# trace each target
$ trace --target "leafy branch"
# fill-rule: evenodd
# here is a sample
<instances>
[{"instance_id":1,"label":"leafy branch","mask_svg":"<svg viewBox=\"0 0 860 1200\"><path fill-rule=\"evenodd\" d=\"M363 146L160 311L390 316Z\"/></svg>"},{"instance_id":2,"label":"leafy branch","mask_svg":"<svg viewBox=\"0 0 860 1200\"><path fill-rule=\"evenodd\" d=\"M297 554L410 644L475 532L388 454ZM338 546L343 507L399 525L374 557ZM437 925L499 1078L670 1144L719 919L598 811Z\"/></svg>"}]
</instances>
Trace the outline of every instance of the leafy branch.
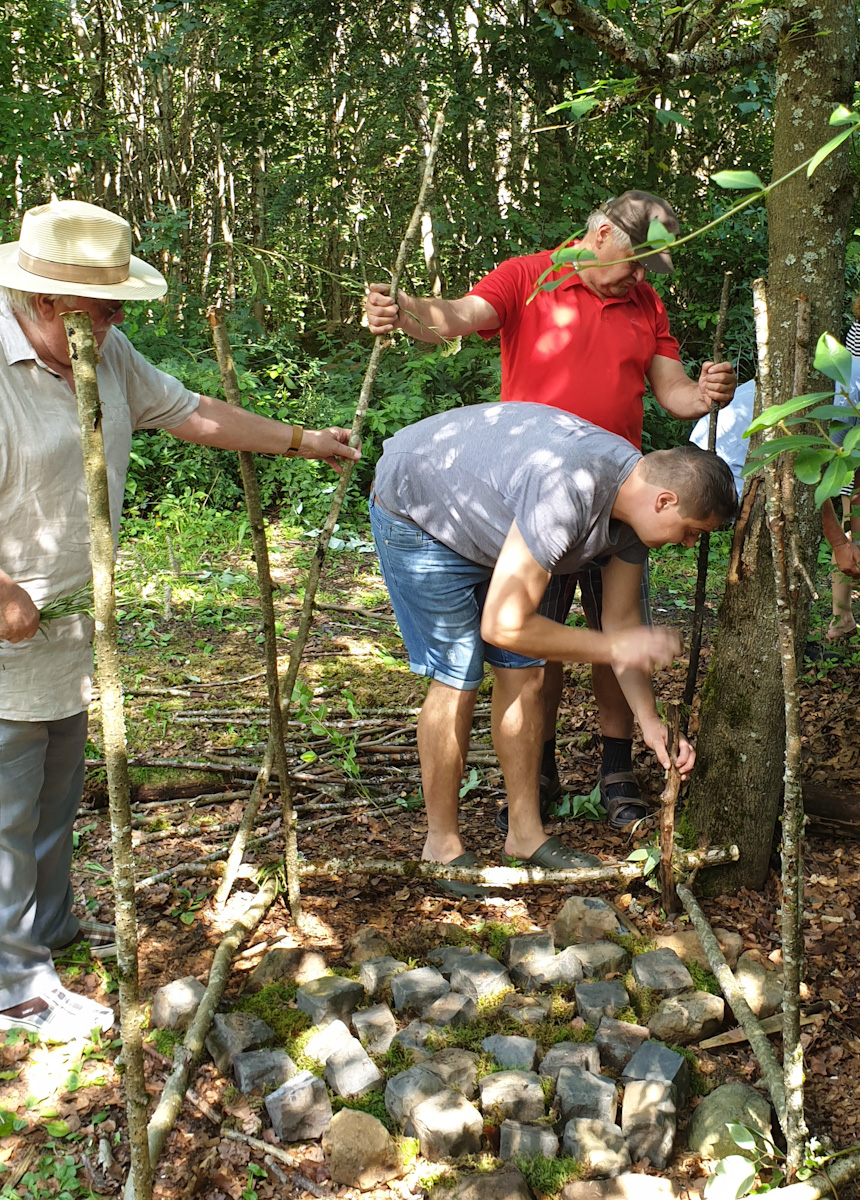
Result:
<instances>
[{"instance_id":1,"label":"leafy branch","mask_svg":"<svg viewBox=\"0 0 860 1200\"><path fill-rule=\"evenodd\" d=\"M818 508L828 499L836 496L851 483L855 473L860 467L860 423L852 424L840 445L834 438L849 423L860 422L860 406L856 383L852 388L852 354L832 335L825 332L818 340L813 365L820 373L833 380L845 403L834 403L834 392L808 393L767 408L751 423L744 436L778 428L783 436L772 436L750 451L742 473L745 478L784 452L795 454L794 467L797 478L804 484L816 485L815 503ZM811 423L818 427L819 433L790 433L790 427Z\"/></svg>"},{"instance_id":2,"label":"leafy branch","mask_svg":"<svg viewBox=\"0 0 860 1200\"><path fill-rule=\"evenodd\" d=\"M607 266L639 260L670 247L674 250L705 234L746 208L766 197L775 189L805 169L807 178L845 141L860 129L860 115L839 104L828 119L831 126L843 126L840 132L811 156L770 184L766 186L754 172L746 170L721 171L710 177L712 182L725 189L740 190L754 189L754 193L735 204L724 213L683 237L678 237L657 220L651 220L646 242L635 247L632 255L600 265ZM551 264L539 277L527 303L531 302L540 291L552 291L567 281L567 274L546 283L549 276L566 266L592 265L598 261L593 251L581 246L571 246L570 242L579 238L584 231L579 229L551 254Z\"/></svg>"}]
</instances>

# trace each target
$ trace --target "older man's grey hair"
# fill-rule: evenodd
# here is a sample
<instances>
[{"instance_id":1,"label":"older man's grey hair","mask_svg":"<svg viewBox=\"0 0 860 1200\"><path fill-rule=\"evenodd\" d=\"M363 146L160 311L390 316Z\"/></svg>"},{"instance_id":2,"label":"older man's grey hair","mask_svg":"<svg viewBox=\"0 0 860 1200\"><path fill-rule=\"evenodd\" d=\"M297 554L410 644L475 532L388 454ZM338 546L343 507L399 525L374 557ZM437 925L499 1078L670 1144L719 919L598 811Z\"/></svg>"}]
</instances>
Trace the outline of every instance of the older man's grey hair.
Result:
<instances>
[{"instance_id":1,"label":"older man's grey hair","mask_svg":"<svg viewBox=\"0 0 860 1200\"><path fill-rule=\"evenodd\" d=\"M632 249L632 241L627 233L609 219L606 213L599 209L594 211L589 215L586 227L588 232L596 232L600 227L608 225L610 227L615 245L621 250Z\"/></svg>"},{"instance_id":2,"label":"older man's grey hair","mask_svg":"<svg viewBox=\"0 0 860 1200\"><path fill-rule=\"evenodd\" d=\"M34 322L39 320L34 301L37 293L4 287L0 287L0 305L7 307L14 313L18 314ZM57 294L46 294L49 300L63 299L67 302L74 304L76 298Z\"/></svg>"}]
</instances>

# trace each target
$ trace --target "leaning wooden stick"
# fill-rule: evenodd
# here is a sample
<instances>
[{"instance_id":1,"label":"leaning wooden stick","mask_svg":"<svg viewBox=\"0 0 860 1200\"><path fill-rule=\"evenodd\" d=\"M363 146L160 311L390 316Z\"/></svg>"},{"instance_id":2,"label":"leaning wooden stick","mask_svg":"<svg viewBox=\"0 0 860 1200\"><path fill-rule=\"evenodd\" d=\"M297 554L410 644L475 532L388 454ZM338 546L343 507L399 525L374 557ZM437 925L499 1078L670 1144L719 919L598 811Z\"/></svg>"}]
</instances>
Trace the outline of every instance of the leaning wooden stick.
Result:
<instances>
[{"instance_id":1,"label":"leaning wooden stick","mask_svg":"<svg viewBox=\"0 0 860 1200\"><path fill-rule=\"evenodd\" d=\"M677 703L669 703L667 707L667 723L669 731L669 748L670 764L666 784L660 798L660 871L661 901L664 913L668 916L676 911L678 906L675 889L673 853L674 848L675 809L680 789L681 777L676 762L680 736L680 711Z\"/></svg>"},{"instance_id":2,"label":"leaning wooden stick","mask_svg":"<svg viewBox=\"0 0 860 1200\"><path fill-rule=\"evenodd\" d=\"M777 623L784 686L786 735L781 854L782 862L782 945L784 969L784 995L783 1066L785 1078L785 1110L786 1164L791 1175L801 1166L807 1134L804 1110L803 1049L800 1040L800 987L803 971L803 874L802 851L804 816L801 783L801 726L787 550L786 511L793 512L793 465L777 460L765 465L767 525L770 531L775 582ZM763 278L753 282L754 309L759 373L763 406L772 404L767 295ZM781 433L776 427L765 432L766 442Z\"/></svg>"},{"instance_id":3,"label":"leaning wooden stick","mask_svg":"<svg viewBox=\"0 0 860 1200\"><path fill-rule=\"evenodd\" d=\"M288 666L281 688L285 719L288 718L292 695L305 645L309 634L315 597L327 549L351 478L354 463L347 461L344 466L339 483L332 498L329 514L321 531L306 583L301 615ZM444 125L444 113L438 112L426 158L424 171L415 208L401 243L391 281L391 296L396 297L410 247L418 232L427 194L432 182L433 168ZM358 445L385 342L384 338L377 335L365 374L351 431L350 445Z\"/></svg>"},{"instance_id":4,"label":"leaning wooden stick","mask_svg":"<svg viewBox=\"0 0 860 1200\"><path fill-rule=\"evenodd\" d=\"M697 576L689 662L683 697L684 704L689 711L695 692L700 654L705 604L710 537L708 533L703 533L699 540ZM733 272L725 271L717 324L712 345L712 361L719 361L722 352ZM718 409L713 406L710 411L708 434L708 448L711 453L716 453Z\"/></svg>"},{"instance_id":5,"label":"leaning wooden stick","mask_svg":"<svg viewBox=\"0 0 860 1200\"><path fill-rule=\"evenodd\" d=\"M262 920L278 895L277 879L273 876L262 886L242 917L238 919L220 942L213 958L206 989L182 1043L174 1048L174 1067L166 1082L157 1106L150 1119L147 1129L150 1159L154 1165L158 1159L182 1107L192 1074L203 1053L206 1038L229 978L231 966L238 947ZM123 1194L123 1200L138 1200L132 1190L130 1176Z\"/></svg>"},{"instance_id":6,"label":"leaning wooden stick","mask_svg":"<svg viewBox=\"0 0 860 1200\"><path fill-rule=\"evenodd\" d=\"M743 1029L759 1064L781 1126L784 1131L786 1116L786 1101L783 1073L768 1039L739 986L720 949L715 936L701 908L687 885L678 884L677 893L697 933L711 970L719 982L721 989L739 1024Z\"/></svg>"},{"instance_id":7,"label":"leaning wooden stick","mask_svg":"<svg viewBox=\"0 0 860 1200\"><path fill-rule=\"evenodd\" d=\"M134 1200L151 1200L153 1181L147 1138L148 1098L145 1085L142 1043L143 1016L138 990L138 948L135 899L135 858L132 843L132 824L122 685L120 679L114 582L114 542L97 373L98 352L89 313L72 311L63 316L74 380L80 426L87 497L93 577L93 610L111 826L120 1012L126 1100Z\"/></svg>"},{"instance_id":8,"label":"leaning wooden stick","mask_svg":"<svg viewBox=\"0 0 860 1200\"><path fill-rule=\"evenodd\" d=\"M293 693L302 657L310 630L315 598L327 549L344 501L354 465L352 461L346 461L332 499L328 515L319 536L306 582L301 614L287 669L280 683L282 722L288 722ZM440 143L445 118L440 111L437 117L427 156L418 198L413 214L401 244L392 280L392 295L396 293L409 249L417 233L432 177L434 160ZM383 340L377 336L364 379L351 431L350 445L358 446L383 347ZM231 855L231 862L219 888L218 896L227 895L235 879L241 854Z\"/></svg>"},{"instance_id":9,"label":"leaning wooden stick","mask_svg":"<svg viewBox=\"0 0 860 1200\"><path fill-rule=\"evenodd\" d=\"M261 614L265 643L266 676L269 706L269 732L267 748L227 859L225 874L215 894L216 904L225 903L240 865L274 766L279 779L285 845L284 858L290 914L295 923L300 918L300 888L297 867L297 841L287 760L279 678L273 594L267 542L257 474L252 453L241 450L238 455L256 563ZM213 307L207 312L226 399L232 405L241 407L240 393L227 332L221 312Z\"/></svg>"}]
</instances>

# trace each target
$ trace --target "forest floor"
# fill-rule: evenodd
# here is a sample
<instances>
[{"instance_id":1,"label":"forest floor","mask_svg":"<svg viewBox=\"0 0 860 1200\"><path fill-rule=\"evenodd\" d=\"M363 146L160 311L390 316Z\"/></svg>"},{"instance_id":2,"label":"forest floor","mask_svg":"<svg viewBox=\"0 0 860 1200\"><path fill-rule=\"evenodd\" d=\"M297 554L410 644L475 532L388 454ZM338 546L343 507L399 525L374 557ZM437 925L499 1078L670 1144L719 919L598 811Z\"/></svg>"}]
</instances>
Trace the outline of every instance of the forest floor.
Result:
<instances>
[{"instance_id":1,"label":"forest floor","mask_svg":"<svg viewBox=\"0 0 860 1200\"><path fill-rule=\"evenodd\" d=\"M199 791L245 790L265 740L265 678L246 547L212 553L201 541L185 561L154 569L140 543L121 552L119 576L130 754L147 760L133 770L141 876L169 870L167 878L139 892L140 980L144 998L172 979L192 974L205 982L216 945L233 918L217 919L209 901L215 881L199 873L201 859L227 844L230 823L239 821L245 799L157 799L193 782ZM298 771L295 785L300 851L311 862L353 855L397 860L418 858L424 834L413 729L425 686L408 672L384 592L366 545L353 538L352 550L329 559L313 632L305 654L289 737ZM27 1198L118 1194L127 1163L118 1042L50 1048L10 1034L0 1049L0 1148L2 1196ZM491 921L522 929L547 926L573 891L601 895L617 904L645 937L683 926L663 919L657 894L639 881L622 896L606 884L581 888L523 887L512 898L457 902L426 881L357 875L305 880L298 928L280 898L236 959L225 998L228 1005L241 994L247 975L273 941L316 949L336 968L348 966L348 941L361 927L373 925L404 955L428 940L428 923L450 922L478 934ZM807 1068L806 1105L811 1132L836 1150L860 1141L860 844L812 826L807 841L806 1007L820 1015L803 1033ZM196 1101L187 1100L158 1166L156 1195L163 1200L185 1200L192 1196L252 1200L298 1193L263 1166L263 1153L222 1135L226 1127L264 1137L261 1102L240 1097L207 1061L191 1081ZM836 661L807 662L802 684L805 782L860 795L859 639ZM102 769L89 771L86 802L78 822L73 883L81 910L111 921L110 838ZM462 803L465 842L487 864L501 864L501 841L492 821L504 794L489 739L485 681ZM591 793L598 768L597 724L586 670L568 671L559 731L562 779L571 797ZM741 933L746 948L774 967L780 962L779 876L772 870L762 891L742 891L702 901L711 923ZM693 558L666 550L653 576L656 619L681 625L689 620ZM549 827L586 851L617 861L653 838L653 829L641 828L633 839L596 820L562 818ZM273 554L273 576L280 585L281 652L287 656L306 564L308 546L294 541ZM705 1084L757 1077L760 1071L746 1042L696 1053ZM61 965L66 985L116 1007L114 970L85 956ZM278 798L269 798L259 818L259 833L275 837L251 856L256 863L277 858L281 821ZM298 1168L327 1194L347 1194L328 1180L318 1145L297 1152ZM157 1098L171 1064L152 1042L146 1057L149 1091ZM702 1169L682 1155L669 1175L693 1193L702 1190ZM681 698L686 661L655 679L661 700ZM662 789L662 771L640 745L636 768L653 796ZM420 1171L379 1196L420 1196ZM165 762L209 764L209 770L145 765ZM810 636L821 645L823 600ZM91 734L97 758L99 735L96 707Z\"/></svg>"}]
</instances>

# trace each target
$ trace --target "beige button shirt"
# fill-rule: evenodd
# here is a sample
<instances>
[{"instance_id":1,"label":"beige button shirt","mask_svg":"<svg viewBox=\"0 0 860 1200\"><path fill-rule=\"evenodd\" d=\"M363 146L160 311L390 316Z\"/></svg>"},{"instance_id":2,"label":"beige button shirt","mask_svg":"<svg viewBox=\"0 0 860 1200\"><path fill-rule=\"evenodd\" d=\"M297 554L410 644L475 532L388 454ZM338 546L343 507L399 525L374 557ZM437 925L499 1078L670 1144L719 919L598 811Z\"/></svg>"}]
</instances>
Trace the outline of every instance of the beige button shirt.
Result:
<instances>
[{"instance_id":1,"label":"beige button shirt","mask_svg":"<svg viewBox=\"0 0 860 1200\"><path fill-rule=\"evenodd\" d=\"M91 576L86 495L75 395L66 382L41 363L11 311L0 307L0 567L29 594L38 608L86 583ZM76 616L49 622L31 639L14 645L0 639L0 719L28 721L57 720L85 710L91 697L93 627L90 618ZM199 405L199 396L147 362L115 326L105 339L98 371L113 528L117 535L133 430L144 428L174 428L189 418Z\"/></svg>"}]
</instances>

